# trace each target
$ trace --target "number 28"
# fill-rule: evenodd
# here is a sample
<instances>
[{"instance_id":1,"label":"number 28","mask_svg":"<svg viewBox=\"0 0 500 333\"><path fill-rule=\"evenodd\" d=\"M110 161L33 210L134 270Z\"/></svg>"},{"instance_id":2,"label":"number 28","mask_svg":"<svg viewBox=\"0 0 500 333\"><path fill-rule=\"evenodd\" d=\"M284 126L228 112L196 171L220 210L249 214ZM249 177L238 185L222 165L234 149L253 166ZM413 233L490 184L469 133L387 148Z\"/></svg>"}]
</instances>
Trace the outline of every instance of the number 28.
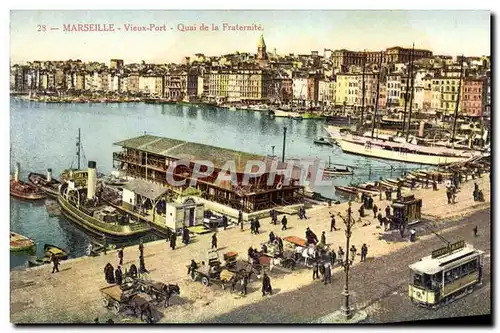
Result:
<instances>
[{"instance_id":1,"label":"number 28","mask_svg":"<svg viewBox=\"0 0 500 333\"><path fill-rule=\"evenodd\" d=\"M46 25L37 25L37 30L38 32L42 32L46 31Z\"/></svg>"}]
</instances>

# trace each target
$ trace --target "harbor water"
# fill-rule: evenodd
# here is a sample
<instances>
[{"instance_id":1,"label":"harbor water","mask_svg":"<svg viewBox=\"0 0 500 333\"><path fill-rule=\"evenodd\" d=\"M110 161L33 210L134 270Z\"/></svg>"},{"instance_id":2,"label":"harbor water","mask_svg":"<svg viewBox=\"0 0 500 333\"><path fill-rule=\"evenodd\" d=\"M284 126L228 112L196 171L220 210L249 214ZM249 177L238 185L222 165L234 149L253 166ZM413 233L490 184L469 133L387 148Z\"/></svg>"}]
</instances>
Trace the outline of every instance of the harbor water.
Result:
<instances>
[{"instance_id":1,"label":"harbor water","mask_svg":"<svg viewBox=\"0 0 500 333\"><path fill-rule=\"evenodd\" d=\"M381 160L346 154L337 147L316 145L312 142L319 136L327 136L322 120L304 120L300 121L284 118L271 118L266 113L250 111L232 111L225 109L179 105L135 103L86 103L82 104L64 103L45 103L29 101L18 98L11 98L10 119L11 157L10 166L12 172L17 161L21 164L21 179L26 180L30 172L45 173L48 168L52 168L54 176L59 176L64 169L77 166L76 151L77 128L81 128L82 150L81 168L86 168L88 160L96 161L98 171L107 174L113 170L112 152L120 150L113 143L146 133L264 155L274 154L282 156L283 128L287 128L285 158L311 159L318 158L328 162L329 156L333 164L356 166L353 176L336 177L333 181L335 185L355 184L384 177L389 178L399 177L401 173L421 166ZM62 217L49 217L44 204L20 201L10 197L10 226L11 230L34 239L37 244L37 254L42 256L44 244L51 244L67 249L73 257L83 256L90 240L89 236ZM339 195L332 186L313 188L326 197L342 201L348 199ZM28 256L10 253L11 268L25 266ZM145 241L154 239L154 235L147 235Z\"/></svg>"}]
</instances>

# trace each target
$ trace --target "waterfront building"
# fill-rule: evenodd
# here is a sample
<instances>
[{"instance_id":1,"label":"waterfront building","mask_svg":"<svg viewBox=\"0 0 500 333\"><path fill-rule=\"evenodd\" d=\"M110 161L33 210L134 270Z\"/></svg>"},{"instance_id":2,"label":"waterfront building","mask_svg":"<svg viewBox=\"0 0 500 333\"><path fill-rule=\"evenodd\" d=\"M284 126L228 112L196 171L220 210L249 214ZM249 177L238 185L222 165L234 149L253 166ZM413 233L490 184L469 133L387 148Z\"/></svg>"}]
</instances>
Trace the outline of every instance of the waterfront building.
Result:
<instances>
[{"instance_id":1,"label":"waterfront building","mask_svg":"<svg viewBox=\"0 0 500 333\"><path fill-rule=\"evenodd\" d=\"M304 104L307 99L308 91L308 79L306 74L298 73L297 73L295 77L293 79L293 99L298 102Z\"/></svg>"},{"instance_id":2,"label":"waterfront building","mask_svg":"<svg viewBox=\"0 0 500 333\"><path fill-rule=\"evenodd\" d=\"M210 71L208 74L208 96L215 98L221 101L235 102L239 101L258 102L262 102L267 98L270 87L271 79L269 72L267 70L257 69L240 69L238 70L220 70Z\"/></svg>"},{"instance_id":3,"label":"waterfront building","mask_svg":"<svg viewBox=\"0 0 500 333\"><path fill-rule=\"evenodd\" d=\"M391 109L394 112L399 110L405 106L400 104L400 97L402 93L401 91L402 83L402 75L399 73L394 73L387 76L387 107Z\"/></svg>"},{"instance_id":4,"label":"waterfront building","mask_svg":"<svg viewBox=\"0 0 500 333\"><path fill-rule=\"evenodd\" d=\"M487 82L486 78L470 78L470 77L463 80L461 103L462 105L461 109L462 111L462 115L473 117L482 117L484 114L484 110L486 105L487 95Z\"/></svg>"},{"instance_id":5,"label":"waterfront building","mask_svg":"<svg viewBox=\"0 0 500 333\"><path fill-rule=\"evenodd\" d=\"M336 83L333 79L327 78L318 81L318 101L323 105L327 106L334 105L335 103L335 99Z\"/></svg>"},{"instance_id":6,"label":"waterfront building","mask_svg":"<svg viewBox=\"0 0 500 333\"><path fill-rule=\"evenodd\" d=\"M131 73L123 79L126 81L126 91L130 93L134 94L139 92L139 74L137 73Z\"/></svg>"},{"instance_id":7,"label":"waterfront building","mask_svg":"<svg viewBox=\"0 0 500 333\"><path fill-rule=\"evenodd\" d=\"M429 73L427 73L422 79L423 88L424 90L423 111L425 113L430 113L433 111L432 108L432 102L433 98L432 91L432 86L433 76Z\"/></svg>"},{"instance_id":8,"label":"waterfront building","mask_svg":"<svg viewBox=\"0 0 500 333\"><path fill-rule=\"evenodd\" d=\"M100 90L105 91L105 92L110 91L109 76L109 75L108 71L102 70L104 71L99 72Z\"/></svg>"},{"instance_id":9,"label":"waterfront building","mask_svg":"<svg viewBox=\"0 0 500 333\"><path fill-rule=\"evenodd\" d=\"M110 61L110 65L109 67L110 69L119 70L124 67L124 61L121 59L111 59Z\"/></svg>"},{"instance_id":10,"label":"waterfront building","mask_svg":"<svg viewBox=\"0 0 500 333\"><path fill-rule=\"evenodd\" d=\"M436 97L436 111L437 111L446 115L450 115L454 114L456 105L460 78L459 77L439 76L435 76L433 83L438 87L439 95L439 104Z\"/></svg>"},{"instance_id":11,"label":"waterfront building","mask_svg":"<svg viewBox=\"0 0 500 333\"><path fill-rule=\"evenodd\" d=\"M387 48L385 52L385 59L387 63L410 63L410 55L413 51L413 59L416 60L423 58L432 58L432 51L428 50L420 49L405 48L397 46L395 47Z\"/></svg>"},{"instance_id":12,"label":"waterfront building","mask_svg":"<svg viewBox=\"0 0 500 333\"><path fill-rule=\"evenodd\" d=\"M364 103L365 111L370 112L374 111L377 95L377 85L378 73L365 73L364 77L365 87L365 99ZM363 75L357 74L356 73L356 77L358 81L357 87L359 87L357 90L357 97L353 100L355 100L354 104L357 109L361 109L363 106Z\"/></svg>"},{"instance_id":13,"label":"waterfront building","mask_svg":"<svg viewBox=\"0 0 500 333\"><path fill-rule=\"evenodd\" d=\"M142 93L159 97L162 97L164 94L164 76L158 75L139 75L138 90Z\"/></svg>"},{"instance_id":14,"label":"waterfront building","mask_svg":"<svg viewBox=\"0 0 500 333\"><path fill-rule=\"evenodd\" d=\"M293 169L292 174L292 182L284 182L284 175L272 175L270 166L274 160L278 169L285 169L286 165L279 163L275 158L252 154L191 142L149 135L144 135L115 143L116 146L122 147L122 151L113 153L113 160L119 170L123 171L129 176L142 179L168 187L175 192L180 193L187 188L190 184L201 193L201 198L228 206L235 209L241 209L247 212L260 211L278 205L286 205L301 201L298 191L304 188L297 183L300 176L300 169ZM191 184L195 162L210 161L214 166L214 172L209 176L198 178L196 184ZM255 178L250 177L248 186L243 184L243 179L248 172L247 161L262 161L268 166L263 174ZM234 161L234 183L230 180L219 179L219 173L222 172L227 175L227 161ZM187 180L187 184L179 185L167 182L167 174L177 182ZM174 169L172 163L182 161ZM270 181L271 185L267 185L269 177L275 178ZM256 166L250 170L257 172Z\"/></svg>"},{"instance_id":15,"label":"waterfront building","mask_svg":"<svg viewBox=\"0 0 500 333\"><path fill-rule=\"evenodd\" d=\"M121 81L120 76L113 72L111 73L107 73L108 79L107 77L108 86L108 90L112 92L117 92L121 91L120 88L120 82L122 82L122 79Z\"/></svg>"}]
</instances>

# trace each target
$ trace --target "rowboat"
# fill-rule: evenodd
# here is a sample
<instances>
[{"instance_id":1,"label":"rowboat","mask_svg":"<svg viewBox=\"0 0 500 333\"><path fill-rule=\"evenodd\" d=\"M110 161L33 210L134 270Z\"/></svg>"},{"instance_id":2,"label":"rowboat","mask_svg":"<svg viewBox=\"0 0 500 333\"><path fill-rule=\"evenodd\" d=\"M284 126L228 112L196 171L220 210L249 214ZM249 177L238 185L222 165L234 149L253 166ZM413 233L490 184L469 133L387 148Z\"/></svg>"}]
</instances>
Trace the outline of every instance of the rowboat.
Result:
<instances>
[{"instance_id":1,"label":"rowboat","mask_svg":"<svg viewBox=\"0 0 500 333\"><path fill-rule=\"evenodd\" d=\"M51 180L48 180L47 176L39 173L30 173L28 176L28 182L38 188L39 188L48 195L56 199L58 192L58 188L60 184L58 180L51 178L51 169L48 169L48 174Z\"/></svg>"},{"instance_id":2,"label":"rowboat","mask_svg":"<svg viewBox=\"0 0 500 333\"><path fill-rule=\"evenodd\" d=\"M357 190L355 187L347 186L335 186L335 190L337 191L346 193L356 195L358 191Z\"/></svg>"},{"instance_id":3,"label":"rowboat","mask_svg":"<svg viewBox=\"0 0 500 333\"><path fill-rule=\"evenodd\" d=\"M344 169L343 169L331 166L330 156L329 159L328 167L325 167L323 171L323 175L330 176L336 176L353 175L353 170L350 170L346 165Z\"/></svg>"},{"instance_id":4,"label":"rowboat","mask_svg":"<svg viewBox=\"0 0 500 333\"><path fill-rule=\"evenodd\" d=\"M61 248L53 245L47 244L45 244L44 249L44 251L45 257L50 258L52 255L53 254L61 260L65 260L68 258L69 254L68 252Z\"/></svg>"},{"instance_id":5,"label":"rowboat","mask_svg":"<svg viewBox=\"0 0 500 333\"><path fill-rule=\"evenodd\" d=\"M10 184L10 194L14 197L20 199L33 201L37 200L41 200L46 198L46 194L39 189L35 187L20 180L11 179Z\"/></svg>"},{"instance_id":6,"label":"rowboat","mask_svg":"<svg viewBox=\"0 0 500 333\"><path fill-rule=\"evenodd\" d=\"M10 232L10 251L14 252L25 251L33 249L35 246L35 244L33 240L27 237L14 232Z\"/></svg>"},{"instance_id":7,"label":"rowboat","mask_svg":"<svg viewBox=\"0 0 500 333\"><path fill-rule=\"evenodd\" d=\"M333 143L328 139L330 138L321 137L319 137L314 140L314 144L325 145L333 146Z\"/></svg>"},{"instance_id":8,"label":"rowboat","mask_svg":"<svg viewBox=\"0 0 500 333\"><path fill-rule=\"evenodd\" d=\"M32 257L32 258L28 260L28 266L31 267L35 267L43 265L50 263L50 259L45 257L43 258Z\"/></svg>"}]
</instances>

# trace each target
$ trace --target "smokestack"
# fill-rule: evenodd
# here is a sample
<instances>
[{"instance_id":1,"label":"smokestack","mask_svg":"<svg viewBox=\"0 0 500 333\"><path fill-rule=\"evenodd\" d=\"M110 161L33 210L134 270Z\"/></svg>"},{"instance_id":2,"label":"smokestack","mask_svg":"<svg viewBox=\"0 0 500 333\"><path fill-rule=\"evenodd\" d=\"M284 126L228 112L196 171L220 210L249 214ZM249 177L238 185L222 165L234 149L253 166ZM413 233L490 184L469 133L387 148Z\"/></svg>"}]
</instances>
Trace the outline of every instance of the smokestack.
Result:
<instances>
[{"instance_id":1,"label":"smokestack","mask_svg":"<svg viewBox=\"0 0 500 333\"><path fill-rule=\"evenodd\" d=\"M47 170L47 182L51 182L52 180L52 169L50 168L48 169Z\"/></svg>"},{"instance_id":2,"label":"smokestack","mask_svg":"<svg viewBox=\"0 0 500 333\"><path fill-rule=\"evenodd\" d=\"M19 181L20 169L20 163L16 163L14 174L14 179L17 183Z\"/></svg>"},{"instance_id":3,"label":"smokestack","mask_svg":"<svg viewBox=\"0 0 500 333\"><path fill-rule=\"evenodd\" d=\"M97 181L96 162L94 161L89 161L88 164L88 171L87 192L87 199L91 200L92 199L94 198L96 189Z\"/></svg>"}]
</instances>

